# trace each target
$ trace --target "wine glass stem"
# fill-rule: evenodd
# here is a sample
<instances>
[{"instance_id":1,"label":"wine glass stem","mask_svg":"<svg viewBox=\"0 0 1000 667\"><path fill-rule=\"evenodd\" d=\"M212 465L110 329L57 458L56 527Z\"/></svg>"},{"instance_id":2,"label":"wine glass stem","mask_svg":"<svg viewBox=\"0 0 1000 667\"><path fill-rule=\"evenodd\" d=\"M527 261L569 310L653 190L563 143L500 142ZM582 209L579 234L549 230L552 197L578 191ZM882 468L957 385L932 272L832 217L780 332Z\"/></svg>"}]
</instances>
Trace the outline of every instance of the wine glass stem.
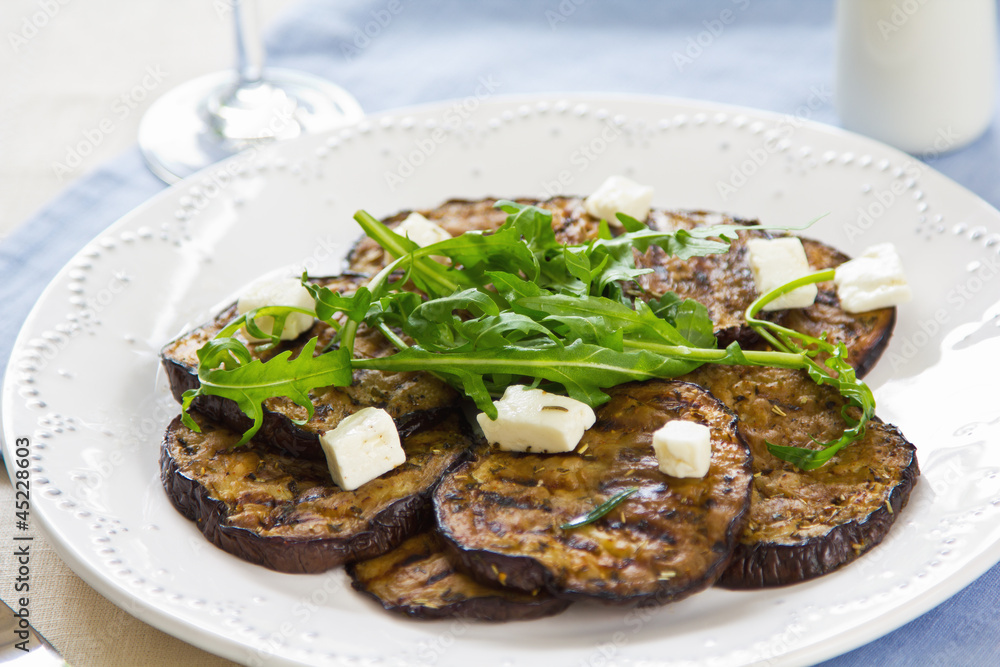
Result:
<instances>
[{"instance_id":1,"label":"wine glass stem","mask_svg":"<svg viewBox=\"0 0 1000 667\"><path fill-rule=\"evenodd\" d=\"M245 86L256 84L261 80L264 60L264 49L258 28L258 9L255 0L231 0L235 27L235 40L237 55L237 69L240 80L238 85Z\"/></svg>"}]
</instances>

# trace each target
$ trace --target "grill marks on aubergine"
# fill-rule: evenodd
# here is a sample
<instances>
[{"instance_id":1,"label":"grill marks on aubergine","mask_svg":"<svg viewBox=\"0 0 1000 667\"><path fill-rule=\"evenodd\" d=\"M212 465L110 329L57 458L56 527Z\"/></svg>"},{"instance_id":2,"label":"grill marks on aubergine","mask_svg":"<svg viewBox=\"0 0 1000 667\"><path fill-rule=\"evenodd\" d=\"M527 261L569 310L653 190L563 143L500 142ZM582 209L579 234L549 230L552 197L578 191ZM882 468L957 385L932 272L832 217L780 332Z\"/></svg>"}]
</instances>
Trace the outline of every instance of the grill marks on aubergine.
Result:
<instances>
[{"instance_id":1,"label":"grill marks on aubergine","mask_svg":"<svg viewBox=\"0 0 1000 667\"><path fill-rule=\"evenodd\" d=\"M594 599L609 603L666 602L679 599L713 584L726 566L745 522L751 476L749 448L735 429L735 416L704 389L684 382L653 381L610 389L611 401L597 410L598 423L586 432L576 453L539 455L488 450L444 477L434 496L438 527L463 566L478 579L525 591L542 588L567 599ZM713 454L710 472L701 479L677 479L661 473L651 443L652 431L672 419L688 419L711 427ZM639 490L595 523L564 531L559 526L589 512L616 493L633 486Z\"/></svg>"},{"instance_id":2,"label":"grill marks on aubergine","mask_svg":"<svg viewBox=\"0 0 1000 667\"><path fill-rule=\"evenodd\" d=\"M655 298L672 291L682 298L690 298L704 304L716 325L716 333L722 347L735 340L749 350L760 346L758 337L746 324L744 312L758 296L749 263L746 242L751 238L777 238L776 234L765 232L739 232L728 253L682 260L666 256L662 249L653 246L645 254L636 256L636 265L641 268L652 268L653 272L639 278L640 286ZM844 342L849 350L848 360L860 377L873 367L887 345L895 322L895 308L885 308L862 313L847 313L841 309L835 287L831 281L817 284L819 292L815 303L806 308L764 312L764 317L786 327L814 337L826 333L830 343ZM737 220L709 213L652 211L649 222L651 227L663 230L689 229L699 225L725 223L753 224L753 221ZM820 242L803 238L803 244L810 267L817 271L835 267L848 260L848 256Z\"/></svg>"},{"instance_id":3,"label":"grill marks on aubergine","mask_svg":"<svg viewBox=\"0 0 1000 667\"><path fill-rule=\"evenodd\" d=\"M847 426L840 413L846 401L831 387L815 385L804 372L777 368L707 365L681 378L706 388L738 415L740 431L752 449L754 474L749 521L740 538L732 562L720 580L720 585L732 588L757 588L790 584L818 577L853 561L883 540L904 505L919 474L915 449L896 428L877 420L870 423L863 438L847 447L822 468L805 472L771 455L765 442L781 445L816 448L809 435L823 441L836 439Z\"/></svg>"},{"instance_id":4,"label":"grill marks on aubergine","mask_svg":"<svg viewBox=\"0 0 1000 667\"><path fill-rule=\"evenodd\" d=\"M346 417L365 407L385 408L402 429L414 428L432 418L434 411L453 407L458 401L458 395L449 385L427 373L419 372L386 373L377 371L356 370L350 386L317 388L310 393L315 409L314 416L301 425L291 421L307 419L307 411L287 397L269 398L264 405L264 422L257 438L272 444L290 455L317 460L325 460L319 440L320 434L333 428ZM210 321L166 345L160 356L174 396L179 403L184 392L198 387L197 350L237 315L236 305L232 304ZM199 396L192 407L217 423L241 433L253 424L233 401L215 396ZM317 355L335 333L330 326L317 322L311 329L292 341L285 341L272 350L261 352L256 344L247 345L252 355L265 361L286 350L292 350L294 357L309 338L318 337ZM358 329L355 345L355 355L371 358L388 355L396 351L379 332L363 326ZM314 281L341 293L352 293L367 281L367 277L350 274L334 278L321 278Z\"/></svg>"},{"instance_id":5,"label":"grill marks on aubergine","mask_svg":"<svg viewBox=\"0 0 1000 667\"><path fill-rule=\"evenodd\" d=\"M215 425L201 415L192 412L203 433L192 432L176 417L168 428L161 451L161 480L172 503L185 516L195 522L208 539L220 548L249 561L281 572L318 573L347 562L383 554L426 525L430 517L430 495L441 476L465 457L471 444L462 417L456 413L401 438L407 459L404 464L353 491L343 491L332 482L326 463L278 454L265 443L256 439L244 447L233 449L239 434Z\"/></svg>"},{"instance_id":6,"label":"grill marks on aubergine","mask_svg":"<svg viewBox=\"0 0 1000 667\"><path fill-rule=\"evenodd\" d=\"M356 587L378 598L386 608L425 618L455 615L496 620L536 617L561 610L562 605L539 604L538 586L543 584L565 598L594 597L612 602L676 600L710 584L721 573L733 545L737 554L720 581L727 586L745 588L791 583L820 575L853 559L880 541L902 507L918 472L911 447L893 427L874 423L865 441L849 448L825 469L804 473L771 458L762 442L791 425L731 388L764 379L752 377L762 368L704 367L687 378L710 387L748 423L739 426L757 456L749 521L743 531L744 513L727 504L731 518L726 539L700 545L714 560L685 569L649 569L650 522L640 515L632 523L630 506L649 503L671 485L643 472L656 465L624 445L616 468L642 490L593 526L567 532L553 544L529 540L535 553L496 553L467 548L449 534L449 553L441 553L432 534L420 534L376 560L351 566ZM266 479L241 491L246 509L227 513L230 501L213 497L213 484L185 474L179 466L198 437L177 442L172 424L163 449L163 481L171 498L184 515L197 520L209 540L242 557L282 571L310 572L382 553L418 529L421 513L408 511L413 502L398 503L374 523L383 536L362 530L353 547L343 540L344 524L327 522L337 533L304 539L278 535L292 526L321 525L319 519L303 521L295 502L266 495L277 482ZM448 476L438 493L438 510L459 498L457 489L481 488L486 511L476 510L484 534L503 538L531 524L505 524L496 511L516 517L549 516L549 525L573 518L620 488L594 471L601 439L623 423L604 408L593 432L596 442L580 454L536 458L552 459L537 480L535 467L511 474L527 455L493 453ZM317 435L367 404L386 408L408 434L428 426L459 399L455 391L423 373L384 374L361 371L351 387L314 391L317 415L301 428L290 422L306 413L284 398L267 402L265 424L254 447L260 462L273 455L270 445L300 457L322 460ZM651 297L670 291L704 302L715 320L720 340L754 344L741 314L756 295L745 256L744 232L730 253L678 263L649 251L636 264L655 268L642 282ZM770 315L783 324L815 335L824 330L847 343L852 361L863 374L881 354L894 324L894 308L853 315L840 311L831 285L823 284L815 306ZM176 397L197 385L195 350L236 314L234 305L209 323L166 346L162 357ZM495 229L506 217L487 201L453 201L424 214L456 235L468 229ZM811 425L840 429L838 396L804 379L780 377L794 399L819 391L825 411L817 408L808 421L798 405L798 440L781 443L802 445ZM558 239L575 244L596 236L596 222L584 212L579 198L556 198L539 204L551 210ZM303 495L302 489L330 476L313 461L262 464L276 476L291 474L284 494ZM203 396L195 407L237 431L250 425L234 403ZM730 221L712 214L652 212L650 225L663 228ZM370 272L383 265L382 251L365 238L350 254L351 269ZM821 243L803 240L813 268L833 267L847 258ZM717 503L712 497L705 507L690 503L664 513L680 524L705 525L699 513ZM380 334L359 329L358 354L373 356L391 352ZM254 452L240 450L234 459L223 458L234 470L208 467L210 477L231 493L239 459ZM671 552L688 539L683 528L662 532L652 543ZM267 358L319 334L321 347L333 332L319 323L307 334L259 357ZM332 288L347 293L367 278L349 275L320 280ZM534 590L536 603L523 608L511 586ZM744 472L725 480L728 501L737 495ZM601 573L598 553L622 559L617 568ZM208 442L236 440L222 428L207 432ZM441 574L441 579L420 581L411 566ZM566 579L581 560L593 575ZM351 504L350 515L371 516L365 505ZM247 520L269 527L261 533L237 524ZM566 490L577 492L577 506L560 500ZM470 570L485 586L454 570L456 565ZM602 478L589 497L583 503L582 489ZM789 499L786 492L808 492L808 501ZM627 592L629 577L641 582L638 590ZM765 399L778 406L785 403L765 390ZM865 478L863 456L875 456ZM254 471L243 475L243 482L262 480ZM854 447L860 449L848 462L845 457Z\"/></svg>"},{"instance_id":7,"label":"grill marks on aubergine","mask_svg":"<svg viewBox=\"0 0 1000 667\"><path fill-rule=\"evenodd\" d=\"M533 619L556 614L564 610L570 603L539 591L529 593L480 583L459 569L456 558L450 553L435 532L425 532L414 536L387 554L365 561L349 564L347 570L354 588L374 598L388 610L419 618L435 618L458 617L496 622Z\"/></svg>"}]
</instances>

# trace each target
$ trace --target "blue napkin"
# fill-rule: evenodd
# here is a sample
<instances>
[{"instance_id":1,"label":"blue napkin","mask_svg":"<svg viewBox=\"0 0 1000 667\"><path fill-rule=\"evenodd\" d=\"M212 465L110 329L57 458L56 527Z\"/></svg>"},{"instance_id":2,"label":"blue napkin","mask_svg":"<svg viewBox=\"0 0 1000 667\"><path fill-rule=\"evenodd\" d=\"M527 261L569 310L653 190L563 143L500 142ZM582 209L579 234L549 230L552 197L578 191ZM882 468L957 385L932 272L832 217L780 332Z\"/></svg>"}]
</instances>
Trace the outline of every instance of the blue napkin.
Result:
<instances>
[{"instance_id":1,"label":"blue napkin","mask_svg":"<svg viewBox=\"0 0 1000 667\"><path fill-rule=\"evenodd\" d=\"M621 92L691 97L793 114L806 104L813 120L837 124L832 105L834 31L832 1L758 0L649 1L539 0L505 1L303 0L271 26L266 39L271 64L313 72L345 86L369 112L472 94L483 75L498 81L498 94L541 92ZM47 282L74 253L102 229L164 187L144 169L138 151L133 149L73 184L64 193L0 244L0 298L7 315L0 319L0 360L7 361L18 328ZM823 664L828 665L1000 665L1000 613L997 606L1000 566L942 605L884 638ZM930 161L931 165L995 205L1000 204L1000 137L993 129L968 148Z\"/></svg>"}]
</instances>

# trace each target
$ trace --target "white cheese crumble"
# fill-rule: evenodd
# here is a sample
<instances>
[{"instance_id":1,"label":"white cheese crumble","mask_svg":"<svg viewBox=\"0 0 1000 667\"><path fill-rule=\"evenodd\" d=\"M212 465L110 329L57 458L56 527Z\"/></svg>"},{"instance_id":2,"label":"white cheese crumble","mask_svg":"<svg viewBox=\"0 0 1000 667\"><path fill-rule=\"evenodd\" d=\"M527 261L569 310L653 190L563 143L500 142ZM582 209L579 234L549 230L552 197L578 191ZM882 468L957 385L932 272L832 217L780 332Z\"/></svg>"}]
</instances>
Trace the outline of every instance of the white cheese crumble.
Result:
<instances>
[{"instance_id":1,"label":"white cheese crumble","mask_svg":"<svg viewBox=\"0 0 1000 667\"><path fill-rule=\"evenodd\" d=\"M646 220L650 211L654 190L651 186L641 185L623 176L614 175L607 178L584 202L584 208L593 217L606 220L610 225L621 226L615 214L619 212L623 213L642 222Z\"/></svg>"},{"instance_id":2,"label":"white cheese crumble","mask_svg":"<svg viewBox=\"0 0 1000 667\"><path fill-rule=\"evenodd\" d=\"M512 385L507 388L502 399L495 402L498 412L497 420L492 420L484 413L477 414L477 420L489 442L497 444L501 450L540 453L570 452L576 448L585 431L595 423L596 417L592 409L584 403L577 400L521 385Z\"/></svg>"},{"instance_id":3,"label":"white cheese crumble","mask_svg":"<svg viewBox=\"0 0 1000 667\"><path fill-rule=\"evenodd\" d=\"M711 438L710 429L704 425L682 420L672 420L653 433L653 447L659 463L659 469L667 475L680 478L703 478L709 470L711 458Z\"/></svg>"},{"instance_id":4,"label":"white cheese crumble","mask_svg":"<svg viewBox=\"0 0 1000 667\"><path fill-rule=\"evenodd\" d=\"M267 306L291 306L314 310L315 302L309 293L297 278L283 278L278 280L266 281L253 284L238 298L237 307L239 314L244 314L252 310ZM293 340L313 325L314 319L312 315L301 313L291 313L287 318L280 336L281 340ZM261 316L254 319L254 323L264 332L271 333L274 323L274 318L269 316ZM251 342L266 340L252 336L244 329L244 333Z\"/></svg>"},{"instance_id":5,"label":"white cheese crumble","mask_svg":"<svg viewBox=\"0 0 1000 667\"><path fill-rule=\"evenodd\" d=\"M419 213L413 212L394 229L397 234L407 237L419 246L423 247L452 238L451 234L440 226L430 221Z\"/></svg>"},{"instance_id":6,"label":"white cheese crumble","mask_svg":"<svg viewBox=\"0 0 1000 667\"><path fill-rule=\"evenodd\" d=\"M747 242L748 258L757 291L760 296L795 279L812 274L801 239L791 236L774 239L751 239ZM796 289L779 297L763 307L764 311L807 307L813 304L818 293L818 288L814 283Z\"/></svg>"},{"instance_id":7,"label":"white cheese crumble","mask_svg":"<svg viewBox=\"0 0 1000 667\"><path fill-rule=\"evenodd\" d=\"M885 243L870 247L860 256L842 264L836 268L834 281L836 285L841 306L846 312L855 313L893 306L910 300L912 296L900 258L893 244Z\"/></svg>"},{"instance_id":8,"label":"white cheese crumble","mask_svg":"<svg viewBox=\"0 0 1000 667\"><path fill-rule=\"evenodd\" d=\"M333 481L345 491L351 491L404 463L406 459L396 427L391 417L385 410L367 407L345 418L333 430L322 433L320 439Z\"/></svg>"}]
</instances>

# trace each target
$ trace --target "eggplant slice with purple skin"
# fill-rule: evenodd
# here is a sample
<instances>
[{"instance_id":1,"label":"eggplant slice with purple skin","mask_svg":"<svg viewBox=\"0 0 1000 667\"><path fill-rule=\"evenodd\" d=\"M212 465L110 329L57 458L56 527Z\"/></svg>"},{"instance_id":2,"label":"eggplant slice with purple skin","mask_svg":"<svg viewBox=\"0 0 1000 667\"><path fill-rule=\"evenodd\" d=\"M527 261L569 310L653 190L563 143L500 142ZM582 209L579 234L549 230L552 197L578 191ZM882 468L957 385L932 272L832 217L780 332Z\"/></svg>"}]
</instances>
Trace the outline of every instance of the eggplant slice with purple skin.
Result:
<instances>
[{"instance_id":1,"label":"eggplant slice with purple skin","mask_svg":"<svg viewBox=\"0 0 1000 667\"><path fill-rule=\"evenodd\" d=\"M455 412L400 439L408 459L402 465L352 491L343 491L333 483L326 463L282 455L255 439L243 447L234 447L240 435L192 412L202 430L200 434L185 427L178 416L168 427L160 453L161 480L172 503L185 517L195 522L210 542L240 558L275 570L292 573L319 573L349 561L375 557L392 549L409 536L425 528L431 518L431 495L442 475L466 458L471 442L464 419Z\"/></svg>"},{"instance_id":2,"label":"eggplant slice with purple skin","mask_svg":"<svg viewBox=\"0 0 1000 667\"><path fill-rule=\"evenodd\" d=\"M318 388L309 393L316 409L313 417L299 425L292 420L307 420L307 411L286 397L271 398L264 402L264 421L257 437L291 455L316 460L325 460L318 435L334 428L342 419L365 407L383 408L393 417L402 433L436 419L435 412L453 407L458 401L458 394L447 384L427 373L417 372L386 373L376 371L356 370L351 386ZM166 371L173 396L180 402L184 392L199 387L197 350L237 316L236 304L231 304L211 321L166 344L161 353L161 362ZM253 423L232 400L205 394L194 401L193 408L219 424L242 433ZM331 326L318 322L294 341L285 341L268 351L260 351L257 344L248 344L252 356L265 360L287 350L298 351L311 337L318 337L317 353L328 343L334 333ZM355 341L355 354L362 357L384 356L395 351L380 332L363 326L358 329ZM341 277L314 279L315 283L341 293L352 293L369 278L348 274Z\"/></svg>"},{"instance_id":3,"label":"eggplant slice with purple skin","mask_svg":"<svg viewBox=\"0 0 1000 667\"><path fill-rule=\"evenodd\" d=\"M734 414L706 391L690 383L671 381L623 384L609 391L611 400L597 410L597 423L586 432L576 451L566 454L520 454L490 448L443 478L434 496L437 527L465 570L480 581L525 591L543 588L565 599L591 599L614 604L661 604L682 598L713 584L728 564L746 519L752 475L749 449L736 429ZM711 467L705 478L681 480L661 473L651 442L653 431L672 419L690 420L710 426L713 449ZM560 526L588 513L618 493L633 487L638 490L606 515L580 528L564 529Z\"/></svg>"},{"instance_id":4,"label":"eggplant slice with purple skin","mask_svg":"<svg viewBox=\"0 0 1000 667\"><path fill-rule=\"evenodd\" d=\"M348 564L346 568L355 589L372 597L387 610L422 619L435 619L456 617L474 620L497 622L534 619L558 614L568 607L569 602L555 598L541 590L530 593L480 583L458 569L456 560L435 532L424 532L410 538L391 551L373 559Z\"/></svg>"},{"instance_id":5,"label":"eggplant slice with purple skin","mask_svg":"<svg viewBox=\"0 0 1000 667\"><path fill-rule=\"evenodd\" d=\"M788 585L821 576L853 561L882 541L908 500L919 473L915 449L896 428L877 420L870 422L862 439L841 450L829 463L815 470L801 470L771 455L765 443L817 449L810 436L822 441L834 440L847 428L840 411L846 401L831 387L817 385L802 371L758 367L706 365L683 377L708 389L739 416L739 429L752 449L754 474L749 520L740 538L733 560L717 584L728 588L747 589Z\"/></svg>"}]
</instances>

